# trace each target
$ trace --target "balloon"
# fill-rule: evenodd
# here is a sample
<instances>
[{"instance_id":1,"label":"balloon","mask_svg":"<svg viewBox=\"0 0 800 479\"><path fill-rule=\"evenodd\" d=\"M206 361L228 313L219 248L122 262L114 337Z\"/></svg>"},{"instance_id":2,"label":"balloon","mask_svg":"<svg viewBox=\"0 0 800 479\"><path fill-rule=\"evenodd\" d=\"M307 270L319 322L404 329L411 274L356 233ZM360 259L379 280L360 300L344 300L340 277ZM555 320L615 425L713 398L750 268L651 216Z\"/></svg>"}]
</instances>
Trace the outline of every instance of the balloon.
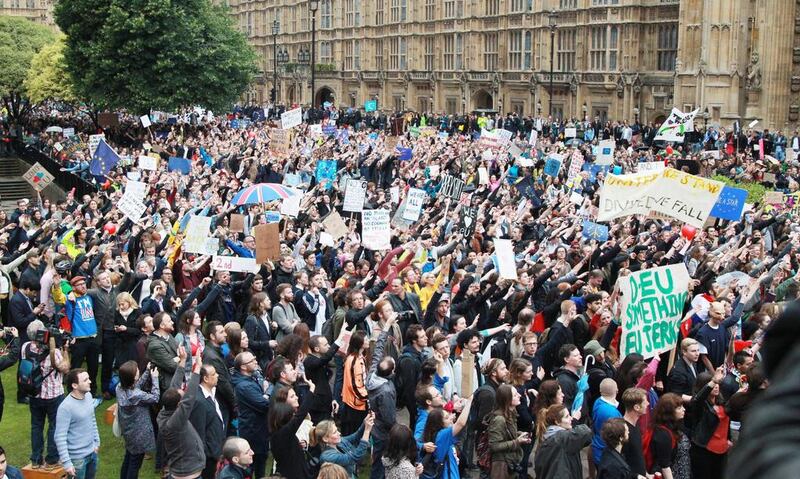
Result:
<instances>
[{"instance_id":1,"label":"balloon","mask_svg":"<svg viewBox=\"0 0 800 479\"><path fill-rule=\"evenodd\" d=\"M614 174L616 175L620 175L622 172L622 167L620 166L614 166L613 171Z\"/></svg>"},{"instance_id":2,"label":"balloon","mask_svg":"<svg viewBox=\"0 0 800 479\"><path fill-rule=\"evenodd\" d=\"M690 225L686 224L684 224L681 230L681 235L689 241L692 241L695 236L697 232L696 228Z\"/></svg>"},{"instance_id":3,"label":"balloon","mask_svg":"<svg viewBox=\"0 0 800 479\"><path fill-rule=\"evenodd\" d=\"M111 235L112 235L116 232L117 226L116 224L112 223L108 223L103 227L104 231L105 231Z\"/></svg>"},{"instance_id":4,"label":"balloon","mask_svg":"<svg viewBox=\"0 0 800 479\"><path fill-rule=\"evenodd\" d=\"M673 153L673 148L671 146L667 146L666 151L667 155L672 155Z\"/></svg>"}]
</instances>

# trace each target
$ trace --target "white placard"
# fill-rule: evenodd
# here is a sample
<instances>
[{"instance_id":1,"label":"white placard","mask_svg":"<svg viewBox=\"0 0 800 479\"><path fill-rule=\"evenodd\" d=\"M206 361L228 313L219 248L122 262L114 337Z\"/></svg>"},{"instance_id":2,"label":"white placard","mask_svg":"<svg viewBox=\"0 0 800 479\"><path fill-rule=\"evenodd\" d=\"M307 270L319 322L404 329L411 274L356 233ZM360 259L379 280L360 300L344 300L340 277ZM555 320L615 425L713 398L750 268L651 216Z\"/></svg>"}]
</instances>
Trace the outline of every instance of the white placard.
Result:
<instances>
[{"instance_id":1,"label":"white placard","mask_svg":"<svg viewBox=\"0 0 800 479\"><path fill-rule=\"evenodd\" d=\"M439 175L440 171L440 166L438 165L431 165L427 168L429 169L430 179L434 179Z\"/></svg>"},{"instance_id":2,"label":"white placard","mask_svg":"<svg viewBox=\"0 0 800 479\"><path fill-rule=\"evenodd\" d=\"M399 203L400 193L400 191L399 186L392 186L390 189L390 195L391 201L394 205L395 204Z\"/></svg>"},{"instance_id":3,"label":"white placard","mask_svg":"<svg viewBox=\"0 0 800 479\"><path fill-rule=\"evenodd\" d=\"M298 195L290 196L282 200L280 210L281 215L283 215L296 218L299 215L302 198L302 195Z\"/></svg>"},{"instance_id":4,"label":"white placard","mask_svg":"<svg viewBox=\"0 0 800 479\"><path fill-rule=\"evenodd\" d=\"M300 107L284 112L281 116L281 125L282 129L289 129L299 125L302 123L302 109Z\"/></svg>"},{"instance_id":5,"label":"white placard","mask_svg":"<svg viewBox=\"0 0 800 479\"><path fill-rule=\"evenodd\" d=\"M335 245L333 238L330 234L324 231L320 231L319 236L319 243L323 245L323 246L334 247Z\"/></svg>"},{"instance_id":6,"label":"white placard","mask_svg":"<svg viewBox=\"0 0 800 479\"><path fill-rule=\"evenodd\" d=\"M488 184L489 180L488 170L484 167L479 167L478 170L479 184L484 185L484 184Z\"/></svg>"},{"instance_id":7,"label":"white placard","mask_svg":"<svg viewBox=\"0 0 800 479\"><path fill-rule=\"evenodd\" d=\"M565 138L575 138L577 135L577 128L573 127L569 128L565 128L565 132L564 134Z\"/></svg>"},{"instance_id":8,"label":"white placard","mask_svg":"<svg viewBox=\"0 0 800 479\"><path fill-rule=\"evenodd\" d=\"M37 162L22 176L35 190L39 192L43 190L54 180L54 176L49 173L44 167Z\"/></svg>"},{"instance_id":9,"label":"white placard","mask_svg":"<svg viewBox=\"0 0 800 479\"><path fill-rule=\"evenodd\" d=\"M128 180L126 184L125 191L125 196L130 196L141 201L143 200L147 193L149 189L148 185L144 182Z\"/></svg>"},{"instance_id":10,"label":"white placard","mask_svg":"<svg viewBox=\"0 0 800 479\"><path fill-rule=\"evenodd\" d=\"M600 142L598 146L598 153L594 163L598 165L609 165L613 164L614 160L614 153L616 146L615 140L611 139L612 140L605 140Z\"/></svg>"},{"instance_id":11,"label":"white placard","mask_svg":"<svg viewBox=\"0 0 800 479\"><path fill-rule=\"evenodd\" d=\"M532 159L523 156L519 156L516 160L517 165L521 167L533 167L534 163Z\"/></svg>"},{"instance_id":12,"label":"white placard","mask_svg":"<svg viewBox=\"0 0 800 479\"><path fill-rule=\"evenodd\" d=\"M363 209L368 184L367 181L361 180L351 179L347 182L346 186L343 205L343 211L348 212L361 212Z\"/></svg>"},{"instance_id":13,"label":"white placard","mask_svg":"<svg viewBox=\"0 0 800 479\"><path fill-rule=\"evenodd\" d=\"M652 161L650 162L641 162L637 164L637 172L660 172L665 169L665 165L663 161Z\"/></svg>"},{"instance_id":14,"label":"white placard","mask_svg":"<svg viewBox=\"0 0 800 479\"><path fill-rule=\"evenodd\" d=\"M384 209L377 210L364 210L362 213L362 245L366 248L373 250L387 250L391 248L390 237L390 218L389 211Z\"/></svg>"},{"instance_id":15,"label":"white placard","mask_svg":"<svg viewBox=\"0 0 800 479\"><path fill-rule=\"evenodd\" d=\"M207 241L210 232L211 218L204 216L192 215L186 227L186 237L183 246L183 250L187 252L199 254L206 254L208 250L207 245Z\"/></svg>"},{"instance_id":16,"label":"white placard","mask_svg":"<svg viewBox=\"0 0 800 479\"><path fill-rule=\"evenodd\" d=\"M142 115L140 118L141 123L144 128L149 128L151 125L152 124L150 120L149 115Z\"/></svg>"},{"instance_id":17,"label":"white placard","mask_svg":"<svg viewBox=\"0 0 800 479\"><path fill-rule=\"evenodd\" d=\"M538 133L537 129L532 129L529 138L529 144L534 147L535 147L536 144L538 139Z\"/></svg>"},{"instance_id":18,"label":"white placard","mask_svg":"<svg viewBox=\"0 0 800 479\"><path fill-rule=\"evenodd\" d=\"M753 128L757 123L758 125L759 120L755 119L757 120L754 120L748 124L748 128Z\"/></svg>"},{"instance_id":19,"label":"white placard","mask_svg":"<svg viewBox=\"0 0 800 479\"><path fill-rule=\"evenodd\" d=\"M495 250L500 278L509 279L517 279L517 273L516 262L514 253L512 240L508 239L499 239L495 238L494 240Z\"/></svg>"},{"instance_id":20,"label":"white placard","mask_svg":"<svg viewBox=\"0 0 800 479\"><path fill-rule=\"evenodd\" d=\"M403 212L402 218L409 221L415 222L419 220L422 209L426 196L426 192L423 190L415 188L410 188L405 201L405 208Z\"/></svg>"},{"instance_id":21,"label":"white placard","mask_svg":"<svg viewBox=\"0 0 800 479\"><path fill-rule=\"evenodd\" d=\"M676 108L673 108L671 114L659 129L654 139L657 141L661 140L671 142L683 143L686 132L694 131L694 119L699 109L686 113L682 112Z\"/></svg>"},{"instance_id":22,"label":"white placard","mask_svg":"<svg viewBox=\"0 0 800 479\"><path fill-rule=\"evenodd\" d=\"M154 171L158 169L158 165L159 161L155 158L150 156L144 155L140 155L138 158L138 166L143 170L147 170Z\"/></svg>"},{"instance_id":23,"label":"white placard","mask_svg":"<svg viewBox=\"0 0 800 479\"><path fill-rule=\"evenodd\" d=\"M134 223L138 222L146 210L146 205L140 200L127 194L122 196L116 205L120 212Z\"/></svg>"},{"instance_id":24,"label":"white placard","mask_svg":"<svg viewBox=\"0 0 800 479\"><path fill-rule=\"evenodd\" d=\"M257 263L255 258L247 258L235 256L227 256L215 255L212 260L211 269L217 271L222 271L254 273L259 271L260 267Z\"/></svg>"},{"instance_id":25,"label":"white placard","mask_svg":"<svg viewBox=\"0 0 800 479\"><path fill-rule=\"evenodd\" d=\"M65 138L69 138L75 135L75 129L73 128L64 128L63 130L63 134Z\"/></svg>"},{"instance_id":26,"label":"white placard","mask_svg":"<svg viewBox=\"0 0 800 479\"><path fill-rule=\"evenodd\" d=\"M579 193L575 191L572 191L570 197L570 202L578 206L582 205L583 201L583 196Z\"/></svg>"},{"instance_id":27,"label":"white placard","mask_svg":"<svg viewBox=\"0 0 800 479\"><path fill-rule=\"evenodd\" d=\"M93 158L95 151L101 140L105 140L105 134L98 134L94 135L90 135L88 144L90 152L90 158Z\"/></svg>"},{"instance_id":28,"label":"white placard","mask_svg":"<svg viewBox=\"0 0 800 479\"><path fill-rule=\"evenodd\" d=\"M58 142L54 144L54 147L57 152L61 152L63 149L63 147L60 142Z\"/></svg>"}]
</instances>

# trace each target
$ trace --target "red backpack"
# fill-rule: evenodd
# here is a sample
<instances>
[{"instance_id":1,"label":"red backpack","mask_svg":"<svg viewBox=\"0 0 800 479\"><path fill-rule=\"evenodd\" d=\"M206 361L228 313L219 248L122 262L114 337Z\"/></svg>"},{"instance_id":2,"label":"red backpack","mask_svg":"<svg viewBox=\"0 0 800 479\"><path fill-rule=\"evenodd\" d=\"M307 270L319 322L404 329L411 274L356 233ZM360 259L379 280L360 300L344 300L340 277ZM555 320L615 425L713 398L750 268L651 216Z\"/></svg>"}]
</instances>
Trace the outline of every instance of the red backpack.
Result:
<instances>
[{"instance_id":1,"label":"red backpack","mask_svg":"<svg viewBox=\"0 0 800 479\"><path fill-rule=\"evenodd\" d=\"M652 471L655 461L653 452L651 448L651 445L655 427L661 428L668 433L671 440L671 448L674 449L677 443L677 440L673 432L663 425L655 425L651 428L648 428L643 435L642 442L643 446L643 450L646 468L647 471Z\"/></svg>"}]
</instances>

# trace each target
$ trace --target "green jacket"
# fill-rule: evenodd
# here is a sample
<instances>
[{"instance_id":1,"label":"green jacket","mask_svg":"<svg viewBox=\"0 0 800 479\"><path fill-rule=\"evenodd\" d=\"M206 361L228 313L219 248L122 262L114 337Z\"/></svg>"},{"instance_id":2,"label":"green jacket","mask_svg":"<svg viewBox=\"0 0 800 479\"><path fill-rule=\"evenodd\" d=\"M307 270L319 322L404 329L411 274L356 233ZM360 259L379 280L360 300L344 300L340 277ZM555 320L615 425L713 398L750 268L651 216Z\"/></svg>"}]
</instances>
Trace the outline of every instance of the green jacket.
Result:
<instances>
[{"instance_id":1,"label":"green jacket","mask_svg":"<svg viewBox=\"0 0 800 479\"><path fill-rule=\"evenodd\" d=\"M491 414L488 420L488 439L492 462L504 462L508 464L518 464L522 460L523 452L520 444L516 441L518 436L516 416L515 411L510 425L503 416L495 413Z\"/></svg>"}]
</instances>

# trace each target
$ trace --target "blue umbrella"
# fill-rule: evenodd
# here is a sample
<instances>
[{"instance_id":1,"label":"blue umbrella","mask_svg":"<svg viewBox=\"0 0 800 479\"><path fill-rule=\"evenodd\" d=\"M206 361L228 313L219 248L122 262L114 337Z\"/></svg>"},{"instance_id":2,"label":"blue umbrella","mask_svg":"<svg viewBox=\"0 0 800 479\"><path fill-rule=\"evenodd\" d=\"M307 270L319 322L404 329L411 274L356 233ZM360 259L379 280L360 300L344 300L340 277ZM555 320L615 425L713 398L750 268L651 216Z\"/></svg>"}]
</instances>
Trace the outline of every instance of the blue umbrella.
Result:
<instances>
[{"instance_id":1,"label":"blue umbrella","mask_svg":"<svg viewBox=\"0 0 800 479\"><path fill-rule=\"evenodd\" d=\"M588 380L589 376L587 372L589 362L594 362L595 357L588 355L584 363L584 371L577 384L577 391L572 406L571 411L573 415L577 411L581 410L584 402L585 393L589 388Z\"/></svg>"}]
</instances>

